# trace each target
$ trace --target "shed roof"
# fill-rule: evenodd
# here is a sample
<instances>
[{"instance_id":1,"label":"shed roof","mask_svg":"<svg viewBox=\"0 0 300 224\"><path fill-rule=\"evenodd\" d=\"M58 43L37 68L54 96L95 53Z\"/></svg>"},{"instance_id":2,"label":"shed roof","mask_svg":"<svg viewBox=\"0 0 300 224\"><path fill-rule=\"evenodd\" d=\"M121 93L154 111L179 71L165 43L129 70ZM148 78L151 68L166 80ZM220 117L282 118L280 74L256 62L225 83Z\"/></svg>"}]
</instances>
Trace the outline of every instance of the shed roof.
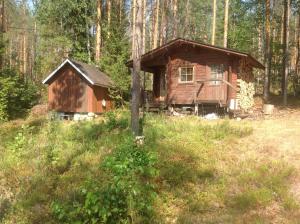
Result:
<instances>
[{"instance_id":1,"label":"shed roof","mask_svg":"<svg viewBox=\"0 0 300 224\"><path fill-rule=\"evenodd\" d=\"M111 87L113 84L113 82L109 76L102 72L95 66L84 63L76 60L71 59L67 59L59 66L49 75L43 80L42 84L47 84L50 80L51 78L55 76L62 67L68 63L69 64L83 76L90 84L100 86L107 87Z\"/></svg>"},{"instance_id":2,"label":"shed roof","mask_svg":"<svg viewBox=\"0 0 300 224\"><path fill-rule=\"evenodd\" d=\"M264 69L264 65L263 65L257 60L248 53L243 52L227 48L220 47L200 42L181 38L177 38L169 42L142 55L142 63L157 57L163 54L167 54L169 50L170 50L176 47L185 46L183 45L189 46L198 47L212 50L244 58L246 58L252 66L257 68ZM132 67L132 60L128 62L127 63L128 66Z\"/></svg>"}]
</instances>

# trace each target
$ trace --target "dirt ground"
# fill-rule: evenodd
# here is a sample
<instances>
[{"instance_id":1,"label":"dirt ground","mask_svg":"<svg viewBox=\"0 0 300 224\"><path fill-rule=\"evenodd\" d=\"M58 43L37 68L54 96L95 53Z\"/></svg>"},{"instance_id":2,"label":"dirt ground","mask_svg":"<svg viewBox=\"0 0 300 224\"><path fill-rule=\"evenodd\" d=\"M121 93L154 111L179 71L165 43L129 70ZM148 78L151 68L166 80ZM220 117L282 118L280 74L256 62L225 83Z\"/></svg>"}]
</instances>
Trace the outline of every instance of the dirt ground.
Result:
<instances>
[{"instance_id":1,"label":"dirt ground","mask_svg":"<svg viewBox=\"0 0 300 224\"><path fill-rule=\"evenodd\" d=\"M250 126L253 128L253 134L241 140L243 145L247 145L247 154L255 153L261 155L260 157L263 161L265 158L283 161L290 165L294 167L296 175L291 188L291 191L295 197L300 203L300 108L294 107L285 108L281 108L277 106L275 114L271 116L266 116L262 118L256 120L248 121Z\"/></svg>"}]
</instances>

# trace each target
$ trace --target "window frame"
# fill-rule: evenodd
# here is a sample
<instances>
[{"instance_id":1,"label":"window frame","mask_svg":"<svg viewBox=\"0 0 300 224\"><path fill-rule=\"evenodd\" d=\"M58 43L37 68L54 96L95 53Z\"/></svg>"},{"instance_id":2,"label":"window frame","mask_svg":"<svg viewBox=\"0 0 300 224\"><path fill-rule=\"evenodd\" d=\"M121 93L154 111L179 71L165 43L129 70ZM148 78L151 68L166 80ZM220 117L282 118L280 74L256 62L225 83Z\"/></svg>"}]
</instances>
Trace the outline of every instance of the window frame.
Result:
<instances>
[{"instance_id":1,"label":"window frame","mask_svg":"<svg viewBox=\"0 0 300 224\"><path fill-rule=\"evenodd\" d=\"M212 67L215 66L222 66L223 68L223 73L217 73L217 76L221 74L222 74L222 77L220 78L215 76L214 78L217 79L219 79L223 80L225 76L226 71L225 66L225 64L219 63L213 63L209 65L210 69L210 78L213 78L212 75ZM211 86L220 86L222 83L222 81L210 81L209 84Z\"/></svg>"},{"instance_id":2,"label":"window frame","mask_svg":"<svg viewBox=\"0 0 300 224\"><path fill-rule=\"evenodd\" d=\"M179 72L179 77L178 82L181 84L189 84L194 83L194 66L181 66L178 68ZM185 69L192 68L192 80L190 81L182 81L181 76L182 78L182 71L183 67Z\"/></svg>"}]
</instances>

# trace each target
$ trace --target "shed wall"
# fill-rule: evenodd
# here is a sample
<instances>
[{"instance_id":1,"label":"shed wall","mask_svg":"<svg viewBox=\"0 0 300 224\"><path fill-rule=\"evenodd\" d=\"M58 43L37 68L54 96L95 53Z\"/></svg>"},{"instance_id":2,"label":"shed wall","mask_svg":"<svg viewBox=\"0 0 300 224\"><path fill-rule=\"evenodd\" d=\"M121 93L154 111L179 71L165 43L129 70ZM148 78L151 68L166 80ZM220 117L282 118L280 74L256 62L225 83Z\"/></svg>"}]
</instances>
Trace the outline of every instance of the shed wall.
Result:
<instances>
[{"instance_id":1,"label":"shed wall","mask_svg":"<svg viewBox=\"0 0 300 224\"><path fill-rule=\"evenodd\" d=\"M49 82L48 91L48 104L49 110L52 110L60 112L71 112L84 113L88 112L101 113L110 110L112 107L112 103L108 93L108 89L103 87L95 86L90 85L72 66L67 64L61 68L56 75L55 74ZM105 109L102 105L102 100L105 99L107 107L106 105Z\"/></svg>"}]
</instances>

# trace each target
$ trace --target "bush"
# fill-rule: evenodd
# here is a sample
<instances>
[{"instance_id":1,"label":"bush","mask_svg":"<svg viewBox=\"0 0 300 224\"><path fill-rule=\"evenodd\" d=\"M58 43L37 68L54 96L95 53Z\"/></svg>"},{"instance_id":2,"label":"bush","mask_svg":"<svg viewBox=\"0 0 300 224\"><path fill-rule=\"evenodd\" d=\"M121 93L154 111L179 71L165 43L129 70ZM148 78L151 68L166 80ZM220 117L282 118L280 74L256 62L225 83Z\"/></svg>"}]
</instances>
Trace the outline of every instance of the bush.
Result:
<instances>
[{"instance_id":1,"label":"bush","mask_svg":"<svg viewBox=\"0 0 300 224\"><path fill-rule=\"evenodd\" d=\"M4 70L0 75L0 121L9 120L25 116L30 108L31 108L37 103L38 97L37 91L37 87L21 78L17 73L11 70Z\"/></svg>"},{"instance_id":2,"label":"bush","mask_svg":"<svg viewBox=\"0 0 300 224\"><path fill-rule=\"evenodd\" d=\"M52 209L53 213L60 223L131 223L133 222L144 223L150 220L152 216L152 206L156 195L154 190L153 179L158 173L155 167L156 161L155 155L144 147L138 147L134 142L133 137L127 137L115 150L115 152L104 160L100 167L107 176L107 181L98 184L95 180L89 181L86 185L82 187L77 200L71 204L64 204L56 201L52 203Z\"/></svg>"}]
</instances>

